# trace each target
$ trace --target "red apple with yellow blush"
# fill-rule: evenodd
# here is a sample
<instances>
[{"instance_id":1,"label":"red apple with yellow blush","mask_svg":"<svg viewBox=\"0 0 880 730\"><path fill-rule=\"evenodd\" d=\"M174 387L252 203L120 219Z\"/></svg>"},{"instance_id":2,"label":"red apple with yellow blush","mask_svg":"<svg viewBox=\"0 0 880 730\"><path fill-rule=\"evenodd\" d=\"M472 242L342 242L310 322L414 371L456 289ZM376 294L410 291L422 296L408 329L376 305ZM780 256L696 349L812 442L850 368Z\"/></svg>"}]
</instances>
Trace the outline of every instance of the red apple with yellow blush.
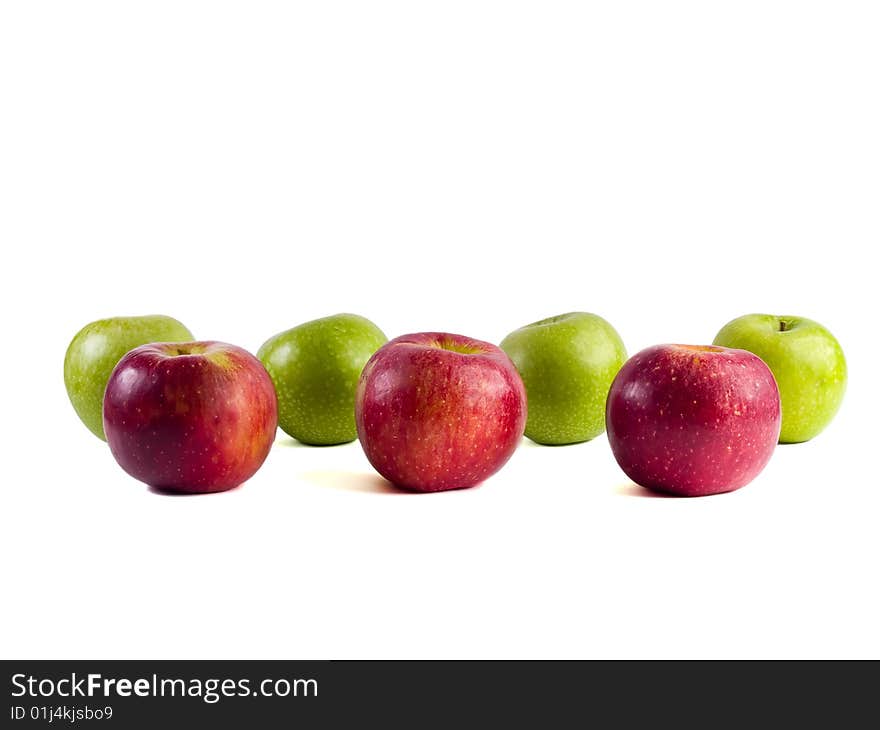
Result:
<instances>
[{"instance_id":1,"label":"red apple with yellow blush","mask_svg":"<svg viewBox=\"0 0 880 730\"><path fill-rule=\"evenodd\" d=\"M526 398L523 383L513 363L501 349L489 343L456 334L429 332L400 336L381 347L366 364L360 378L356 398L355 418L360 441L368 459L379 473L394 484L409 490L428 492L467 488L478 484L496 472L508 461L522 438L526 419Z\"/></svg>"},{"instance_id":2,"label":"red apple with yellow blush","mask_svg":"<svg viewBox=\"0 0 880 730\"><path fill-rule=\"evenodd\" d=\"M125 471L135 478L159 489L188 493L218 492L234 488L251 477L262 465L273 443L277 426L277 401L273 383L260 361L242 348L215 341L181 343L154 343L135 348L121 359L110 376L103 400L103 426L112 454Z\"/></svg>"}]
</instances>

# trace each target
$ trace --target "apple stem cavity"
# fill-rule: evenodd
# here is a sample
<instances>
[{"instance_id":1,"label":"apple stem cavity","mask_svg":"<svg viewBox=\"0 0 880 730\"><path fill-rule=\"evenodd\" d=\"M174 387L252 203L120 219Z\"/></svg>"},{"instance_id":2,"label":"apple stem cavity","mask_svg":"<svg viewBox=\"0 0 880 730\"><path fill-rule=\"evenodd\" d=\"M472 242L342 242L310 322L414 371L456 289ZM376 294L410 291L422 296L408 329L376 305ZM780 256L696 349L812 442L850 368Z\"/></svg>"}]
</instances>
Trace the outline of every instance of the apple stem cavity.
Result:
<instances>
[{"instance_id":1,"label":"apple stem cavity","mask_svg":"<svg viewBox=\"0 0 880 730\"><path fill-rule=\"evenodd\" d=\"M166 351L167 356L172 357L184 357L196 355L203 355L209 352L210 348L203 343L197 342L193 342L191 343L185 343L174 346Z\"/></svg>"},{"instance_id":2,"label":"apple stem cavity","mask_svg":"<svg viewBox=\"0 0 880 730\"><path fill-rule=\"evenodd\" d=\"M461 354L468 355L484 353L486 351L481 347L467 343L454 341L449 338L444 338L436 341L435 346L440 349L455 352Z\"/></svg>"}]
</instances>

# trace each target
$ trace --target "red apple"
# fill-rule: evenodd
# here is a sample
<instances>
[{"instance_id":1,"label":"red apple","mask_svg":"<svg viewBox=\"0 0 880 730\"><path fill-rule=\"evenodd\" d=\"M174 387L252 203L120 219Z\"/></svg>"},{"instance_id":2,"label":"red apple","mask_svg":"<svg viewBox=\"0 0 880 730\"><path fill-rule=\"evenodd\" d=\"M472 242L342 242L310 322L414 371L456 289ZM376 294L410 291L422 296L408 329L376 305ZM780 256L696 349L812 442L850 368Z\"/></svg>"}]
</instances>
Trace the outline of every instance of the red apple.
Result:
<instances>
[{"instance_id":1,"label":"red apple","mask_svg":"<svg viewBox=\"0 0 880 730\"><path fill-rule=\"evenodd\" d=\"M355 411L358 436L368 459L381 475L399 487L426 492L466 488L476 485L499 470L513 454L523 435L526 417L526 400L524 386L512 362L501 349L489 343L459 335L432 332L401 336L381 347L366 364L359 381Z\"/></svg>"},{"instance_id":2,"label":"red apple","mask_svg":"<svg viewBox=\"0 0 880 730\"><path fill-rule=\"evenodd\" d=\"M277 424L277 399L271 379L259 360L242 348L219 342L205 341L184 343L157 343L141 346L127 353L116 366L106 387L103 404L103 425L111 451L122 468L132 476L154 487L178 492L199 493L222 491L236 487L254 474L267 457L275 436Z\"/></svg>"},{"instance_id":3,"label":"red apple","mask_svg":"<svg viewBox=\"0 0 880 730\"><path fill-rule=\"evenodd\" d=\"M651 347L641 351L626 362L613 382L606 403L606 427L612 450L619 465L634 482L647 488L683 496L699 496L731 491L746 485L758 475L770 459L780 432L781 412L778 388L771 371L761 359L747 351L714 346L694 346L669 344Z\"/></svg>"}]
</instances>

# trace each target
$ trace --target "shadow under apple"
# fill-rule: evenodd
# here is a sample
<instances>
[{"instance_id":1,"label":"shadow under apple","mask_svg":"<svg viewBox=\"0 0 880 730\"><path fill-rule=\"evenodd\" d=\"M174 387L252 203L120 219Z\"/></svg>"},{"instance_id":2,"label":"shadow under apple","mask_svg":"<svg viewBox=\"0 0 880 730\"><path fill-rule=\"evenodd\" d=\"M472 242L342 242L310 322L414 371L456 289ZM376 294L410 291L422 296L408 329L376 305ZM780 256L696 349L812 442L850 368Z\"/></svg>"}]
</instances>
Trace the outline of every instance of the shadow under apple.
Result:
<instances>
[{"instance_id":1,"label":"shadow under apple","mask_svg":"<svg viewBox=\"0 0 880 730\"><path fill-rule=\"evenodd\" d=\"M207 492L189 492L180 490L170 489L151 485L147 485L147 492L164 497L205 497L215 495L220 495L229 492L237 491L242 485L239 485L230 489Z\"/></svg>"},{"instance_id":2,"label":"shadow under apple","mask_svg":"<svg viewBox=\"0 0 880 730\"><path fill-rule=\"evenodd\" d=\"M669 499L676 499L675 495L665 493L648 489L633 482L618 485L613 489L616 494L622 496L646 498Z\"/></svg>"},{"instance_id":3,"label":"shadow under apple","mask_svg":"<svg viewBox=\"0 0 880 730\"><path fill-rule=\"evenodd\" d=\"M302 473L302 477L316 486L354 492L384 494L411 494L411 492L399 489L378 474L374 473L339 471L341 470L316 470Z\"/></svg>"}]
</instances>

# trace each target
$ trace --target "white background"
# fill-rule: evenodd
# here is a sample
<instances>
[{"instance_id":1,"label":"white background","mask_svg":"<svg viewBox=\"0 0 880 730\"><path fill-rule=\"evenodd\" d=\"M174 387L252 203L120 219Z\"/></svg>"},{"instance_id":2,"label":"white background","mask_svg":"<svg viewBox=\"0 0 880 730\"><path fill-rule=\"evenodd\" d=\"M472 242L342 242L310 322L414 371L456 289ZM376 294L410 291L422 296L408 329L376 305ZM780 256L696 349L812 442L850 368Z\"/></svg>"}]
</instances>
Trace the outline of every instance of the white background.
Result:
<instances>
[{"instance_id":1,"label":"white background","mask_svg":"<svg viewBox=\"0 0 880 730\"><path fill-rule=\"evenodd\" d=\"M880 235L880 17L875 2L443 2L199 3L175 2L5 2L0 10L0 239L3 251L2 469L0 651L4 658L878 657L880 483L877 478L877 268L869 262ZM496 341L521 324L570 310L596 311L615 324L631 353L657 342L707 343L727 320L750 311L802 315L824 322L843 343L850 365L850 388L836 422L812 443L780 448L761 477L736 494L692 500L649 497L618 470L604 436L584 445L551 449L524 443L504 470L473 491L421 496L394 493L374 475L358 446L300 448L282 434L262 471L235 492L197 498L158 496L122 473L103 444L82 427L65 396L61 362L70 337L87 321L111 315L165 313L183 320L199 337L226 340L255 351L271 334L319 316L347 310L369 316L390 336L432 328Z\"/></svg>"}]
</instances>

